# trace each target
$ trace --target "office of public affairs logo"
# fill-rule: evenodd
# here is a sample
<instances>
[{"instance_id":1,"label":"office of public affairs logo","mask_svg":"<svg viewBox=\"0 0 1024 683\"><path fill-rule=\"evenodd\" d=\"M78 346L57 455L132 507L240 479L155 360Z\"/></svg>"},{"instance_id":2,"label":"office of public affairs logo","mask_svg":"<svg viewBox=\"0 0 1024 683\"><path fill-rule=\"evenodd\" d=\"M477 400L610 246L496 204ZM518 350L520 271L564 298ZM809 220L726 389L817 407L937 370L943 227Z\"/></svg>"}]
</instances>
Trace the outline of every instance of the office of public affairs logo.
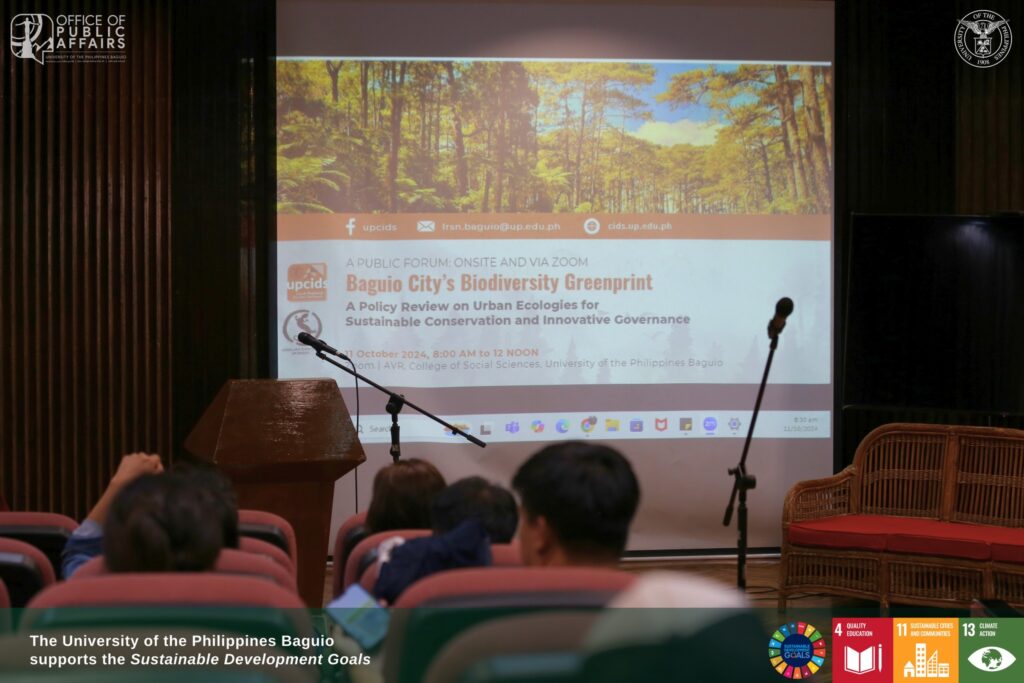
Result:
<instances>
[{"instance_id":1,"label":"office of public affairs logo","mask_svg":"<svg viewBox=\"0 0 1024 683\"><path fill-rule=\"evenodd\" d=\"M18 58L35 60L40 64L44 64L46 54L52 52L54 48L54 23L50 15L39 13L21 13L12 18L10 26L10 45L12 53Z\"/></svg>"},{"instance_id":2,"label":"office of public affairs logo","mask_svg":"<svg viewBox=\"0 0 1024 683\"><path fill-rule=\"evenodd\" d=\"M977 10L969 13L959 20L954 35L954 43L959 56L967 63L977 68L989 68L996 65L1005 59L1012 45L1012 34L1007 20L1000 15L989 10Z\"/></svg>"},{"instance_id":3,"label":"office of public affairs logo","mask_svg":"<svg viewBox=\"0 0 1024 683\"><path fill-rule=\"evenodd\" d=\"M768 653L771 666L782 676L789 679L806 679L813 675L823 666L826 656L826 641L822 633L809 623L803 622L792 622L780 626L773 634L769 642Z\"/></svg>"}]
</instances>

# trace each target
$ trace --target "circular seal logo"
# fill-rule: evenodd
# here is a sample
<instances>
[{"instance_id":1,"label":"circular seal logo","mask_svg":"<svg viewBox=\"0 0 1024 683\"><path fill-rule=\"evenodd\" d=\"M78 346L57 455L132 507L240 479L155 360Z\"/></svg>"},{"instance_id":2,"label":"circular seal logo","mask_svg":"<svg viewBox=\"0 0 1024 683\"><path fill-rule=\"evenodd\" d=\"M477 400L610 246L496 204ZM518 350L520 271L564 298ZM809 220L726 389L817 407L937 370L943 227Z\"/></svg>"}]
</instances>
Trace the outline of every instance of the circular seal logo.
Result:
<instances>
[{"instance_id":1,"label":"circular seal logo","mask_svg":"<svg viewBox=\"0 0 1024 683\"><path fill-rule=\"evenodd\" d=\"M1012 35L1008 22L1000 15L989 10L977 10L969 13L959 20L954 35L954 44L959 55L965 62L977 68L989 68L1001 62L1007 56L1012 44Z\"/></svg>"},{"instance_id":2,"label":"circular seal logo","mask_svg":"<svg viewBox=\"0 0 1024 683\"><path fill-rule=\"evenodd\" d=\"M297 340L299 333L306 332L315 337L319 337L323 329L321 320L313 311L306 309L300 309L291 313L285 320L282 330L284 337L290 342L297 345L302 345Z\"/></svg>"},{"instance_id":3,"label":"circular seal logo","mask_svg":"<svg viewBox=\"0 0 1024 683\"><path fill-rule=\"evenodd\" d=\"M773 634L769 642L768 652L770 664L780 675L790 679L806 679L818 671L824 663L826 655L826 642L823 634L812 625L804 622L793 622L780 626Z\"/></svg>"}]
</instances>

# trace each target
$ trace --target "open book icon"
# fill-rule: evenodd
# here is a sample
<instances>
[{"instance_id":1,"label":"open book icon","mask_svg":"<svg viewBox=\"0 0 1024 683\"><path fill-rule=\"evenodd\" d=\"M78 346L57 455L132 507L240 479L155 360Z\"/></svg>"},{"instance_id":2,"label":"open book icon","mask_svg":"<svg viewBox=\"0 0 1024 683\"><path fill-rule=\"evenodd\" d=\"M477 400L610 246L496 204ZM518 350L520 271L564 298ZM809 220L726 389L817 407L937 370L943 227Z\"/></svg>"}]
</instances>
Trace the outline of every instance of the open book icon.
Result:
<instances>
[{"instance_id":1,"label":"open book icon","mask_svg":"<svg viewBox=\"0 0 1024 683\"><path fill-rule=\"evenodd\" d=\"M863 674L875 671L882 672L882 645L868 647L861 651L855 649L848 646L845 647L844 668L846 672L857 674Z\"/></svg>"}]
</instances>

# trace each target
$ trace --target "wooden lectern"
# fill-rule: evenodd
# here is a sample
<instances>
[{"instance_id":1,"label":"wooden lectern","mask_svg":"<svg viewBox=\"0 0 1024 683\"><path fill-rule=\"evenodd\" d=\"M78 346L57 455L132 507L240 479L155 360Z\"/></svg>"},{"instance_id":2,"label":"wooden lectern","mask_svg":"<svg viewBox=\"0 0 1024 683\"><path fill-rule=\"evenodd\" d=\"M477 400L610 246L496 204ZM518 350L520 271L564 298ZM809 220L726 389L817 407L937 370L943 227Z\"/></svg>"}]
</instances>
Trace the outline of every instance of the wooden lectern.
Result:
<instances>
[{"instance_id":1,"label":"wooden lectern","mask_svg":"<svg viewBox=\"0 0 1024 683\"><path fill-rule=\"evenodd\" d=\"M193 455L216 464L234 482L240 508L264 510L281 515L294 526L298 547L297 567L299 592L309 607L320 607L323 601L326 560L335 481L365 460L365 455L336 382L327 378L297 380L230 380L222 387L185 442L185 449Z\"/></svg>"}]
</instances>

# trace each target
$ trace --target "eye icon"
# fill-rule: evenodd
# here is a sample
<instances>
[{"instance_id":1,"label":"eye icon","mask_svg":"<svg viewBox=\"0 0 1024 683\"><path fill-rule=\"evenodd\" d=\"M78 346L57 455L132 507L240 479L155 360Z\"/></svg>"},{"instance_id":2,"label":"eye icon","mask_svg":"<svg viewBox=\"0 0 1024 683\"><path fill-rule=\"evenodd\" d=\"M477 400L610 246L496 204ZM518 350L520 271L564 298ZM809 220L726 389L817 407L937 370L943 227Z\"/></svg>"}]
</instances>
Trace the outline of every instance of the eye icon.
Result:
<instances>
[{"instance_id":1,"label":"eye icon","mask_svg":"<svg viewBox=\"0 0 1024 683\"><path fill-rule=\"evenodd\" d=\"M968 657L968 661L977 669L988 672L995 672L1005 670L1011 666L1016 660L1015 656L1004 648L992 646L979 649L973 653Z\"/></svg>"}]
</instances>

